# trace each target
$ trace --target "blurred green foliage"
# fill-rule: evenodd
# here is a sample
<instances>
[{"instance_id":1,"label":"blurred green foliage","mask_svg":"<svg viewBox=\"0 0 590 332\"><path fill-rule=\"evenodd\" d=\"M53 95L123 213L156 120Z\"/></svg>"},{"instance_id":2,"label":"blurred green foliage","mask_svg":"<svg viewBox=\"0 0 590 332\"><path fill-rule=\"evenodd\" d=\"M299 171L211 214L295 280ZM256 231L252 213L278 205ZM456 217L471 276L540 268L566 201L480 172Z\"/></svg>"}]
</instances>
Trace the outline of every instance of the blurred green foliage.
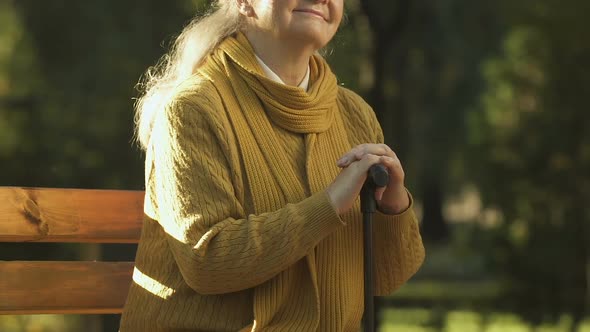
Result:
<instances>
[{"instance_id":1,"label":"blurred green foliage","mask_svg":"<svg viewBox=\"0 0 590 332\"><path fill-rule=\"evenodd\" d=\"M499 330L483 323L490 320L476 311L488 308L514 312L524 320L521 325L548 323L574 328L590 311L590 138L590 116L586 100L590 94L590 45L586 41L590 23L585 16L590 10L590 2L578 0L467 1L394 0L386 3L376 0L350 0L346 2L347 19L325 53L341 83L365 96L378 114L388 143L402 157L408 184L418 204L428 248L427 260L415 283L399 291L397 300L430 306L438 302L451 307L473 302L467 312L437 313L438 327L447 330ZM0 0L0 184L16 186L143 189L142 153L132 144L134 87L147 67L154 64L186 22L205 7L206 0L144 0L83 2L65 1ZM467 187L475 189L476 211L461 218L444 211ZM398 309L399 314L384 315L412 330ZM460 320L476 327L455 328ZM10 250L4 250L2 259L10 257ZM571 322L563 324L564 313Z\"/></svg>"},{"instance_id":2,"label":"blurred green foliage","mask_svg":"<svg viewBox=\"0 0 590 332\"><path fill-rule=\"evenodd\" d=\"M469 113L469 145L472 170L486 204L497 206L502 212L503 221L496 233L495 259L497 269L507 282L507 293L512 299L509 304L533 321L555 319L564 311L572 313L576 321L589 311L590 213L586 205L590 197L590 114L585 106L590 90L590 45L584 42L588 26L585 14L590 8L590 3L581 1L566 6L556 1L524 1L507 5L504 9L510 27L504 36L501 53L483 61L482 72L486 85L480 96L480 101Z\"/></svg>"}]
</instances>

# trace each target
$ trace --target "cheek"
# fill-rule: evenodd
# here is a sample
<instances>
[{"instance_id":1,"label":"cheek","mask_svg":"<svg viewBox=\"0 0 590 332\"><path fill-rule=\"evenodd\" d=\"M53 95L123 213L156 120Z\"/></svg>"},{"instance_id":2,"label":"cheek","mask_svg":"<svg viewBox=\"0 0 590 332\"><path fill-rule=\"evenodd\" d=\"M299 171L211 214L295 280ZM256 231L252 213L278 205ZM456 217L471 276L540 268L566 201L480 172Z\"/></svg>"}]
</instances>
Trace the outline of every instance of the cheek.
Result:
<instances>
[{"instance_id":1,"label":"cheek","mask_svg":"<svg viewBox=\"0 0 590 332\"><path fill-rule=\"evenodd\" d=\"M330 23L329 27L329 31L328 33L330 34L329 39L333 38L341 24L343 16L343 10L342 3L340 0L339 3L335 3L333 9L332 7L331 14L333 19Z\"/></svg>"},{"instance_id":2,"label":"cheek","mask_svg":"<svg viewBox=\"0 0 590 332\"><path fill-rule=\"evenodd\" d=\"M343 2L341 1L336 0L331 2L332 7L331 10L332 17L334 18L334 23L338 26L340 25L343 15L343 10L344 12L343 6Z\"/></svg>"}]
</instances>

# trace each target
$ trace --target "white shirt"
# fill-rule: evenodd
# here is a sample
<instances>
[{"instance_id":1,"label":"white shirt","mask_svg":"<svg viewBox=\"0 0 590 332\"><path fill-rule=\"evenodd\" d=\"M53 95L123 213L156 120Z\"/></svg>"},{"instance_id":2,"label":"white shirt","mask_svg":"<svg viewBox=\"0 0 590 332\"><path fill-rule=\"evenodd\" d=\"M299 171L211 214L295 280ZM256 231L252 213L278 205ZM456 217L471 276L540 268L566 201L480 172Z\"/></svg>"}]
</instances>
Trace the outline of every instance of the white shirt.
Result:
<instances>
[{"instance_id":1,"label":"white shirt","mask_svg":"<svg viewBox=\"0 0 590 332\"><path fill-rule=\"evenodd\" d=\"M264 63L262 59L255 55L255 56L259 63L266 77L276 82L283 84L285 84L283 80L273 71ZM306 91L308 90L310 74L310 71L309 64L305 75L303 79L299 84L298 87L303 89Z\"/></svg>"}]
</instances>

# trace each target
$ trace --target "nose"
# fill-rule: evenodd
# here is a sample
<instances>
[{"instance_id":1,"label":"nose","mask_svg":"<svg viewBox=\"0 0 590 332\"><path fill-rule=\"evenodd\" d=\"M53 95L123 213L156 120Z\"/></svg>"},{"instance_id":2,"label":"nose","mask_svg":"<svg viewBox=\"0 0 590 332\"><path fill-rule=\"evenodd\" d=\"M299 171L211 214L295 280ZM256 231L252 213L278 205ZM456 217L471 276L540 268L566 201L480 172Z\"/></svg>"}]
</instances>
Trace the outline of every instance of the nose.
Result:
<instances>
[{"instance_id":1,"label":"nose","mask_svg":"<svg viewBox=\"0 0 590 332\"><path fill-rule=\"evenodd\" d=\"M313 2L322 4L326 4L331 1L329 0L313 0Z\"/></svg>"}]
</instances>

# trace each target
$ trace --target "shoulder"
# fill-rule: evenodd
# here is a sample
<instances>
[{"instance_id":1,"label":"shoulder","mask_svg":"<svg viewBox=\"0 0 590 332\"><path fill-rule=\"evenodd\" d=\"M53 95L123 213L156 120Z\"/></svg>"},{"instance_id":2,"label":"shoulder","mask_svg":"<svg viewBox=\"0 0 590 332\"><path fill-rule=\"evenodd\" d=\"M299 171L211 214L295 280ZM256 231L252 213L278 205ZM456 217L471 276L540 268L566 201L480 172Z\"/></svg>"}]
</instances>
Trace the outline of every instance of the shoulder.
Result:
<instances>
[{"instance_id":1,"label":"shoulder","mask_svg":"<svg viewBox=\"0 0 590 332\"><path fill-rule=\"evenodd\" d=\"M183 109L191 109L198 112L218 112L223 106L222 99L212 82L197 74L190 77L175 87L171 94L170 100L167 107L169 112L187 112Z\"/></svg>"},{"instance_id":2,"label":"shoulder","mask_svg":"<svg viewBox=\"0 0 590 332\"><path fill-rule=\"evenodd\" d=\"M374 141L374 135L380 131L380 128L375 114L372 108L360 95L349 89L339 86L337 99L340 106L340 111L346 126L355 129L350 132L354 132L361 136L363 136L358 138L365 141Z\"/></svg>"},{"instance_id":3,"label":"shoulder","mask_svg":"<svg viewBox=\"0 0 590 332\"><path fill-rule=\"evenodd\" d=\"M337 99L340 105L341 105L342 111L345 116L354 118L359 121L364 122L372 122L375 118L375 114L371 106L359 95L353 91L349 89L339 86L338 89L338 95Z\"/></svg>"},{"instance_id":4,"label":"shoulder","mask_svg":"<svg viewBox=\"0 0 590 332\"><path fill-rule=\"evenodd\" d=\"M355 92L349 89L342 86L338 86L338 100L350 107L360 109L360 108L372 110L369 104L359 95Z\"/></svg>"},{"instance_id":5,"label":"shoulder","mask_svg":"<svg viewBox=\"0 0 590 332\"><path fill-rule=\"evenodd\" d=\"M221 117L224 115L222 99L214 85L208 80L197 74L195 74L176 86L172 91L164 109L161 113L160 120L176 127L183 126L199 126L208 125L222 121Z\"/></svg>"},{"instance_id":6,"label":"shoulder","mask_svg":"<svg viewBox=\"0 0 590 332\"><path fill-rule=\"evenodd\" d=\"M195 75L175 87L172 91L168 100L163 107L155 112L151 132L151 138L157 137L159 144L181 144L187 147L197 144L201 145L206 140L211 147L218 143L223 147L229 146L232 142L227 117L222 100L217 90L210 81ZM156 143L153 139L149 139L152 144Z\"/></svg>"}]
</instances>

